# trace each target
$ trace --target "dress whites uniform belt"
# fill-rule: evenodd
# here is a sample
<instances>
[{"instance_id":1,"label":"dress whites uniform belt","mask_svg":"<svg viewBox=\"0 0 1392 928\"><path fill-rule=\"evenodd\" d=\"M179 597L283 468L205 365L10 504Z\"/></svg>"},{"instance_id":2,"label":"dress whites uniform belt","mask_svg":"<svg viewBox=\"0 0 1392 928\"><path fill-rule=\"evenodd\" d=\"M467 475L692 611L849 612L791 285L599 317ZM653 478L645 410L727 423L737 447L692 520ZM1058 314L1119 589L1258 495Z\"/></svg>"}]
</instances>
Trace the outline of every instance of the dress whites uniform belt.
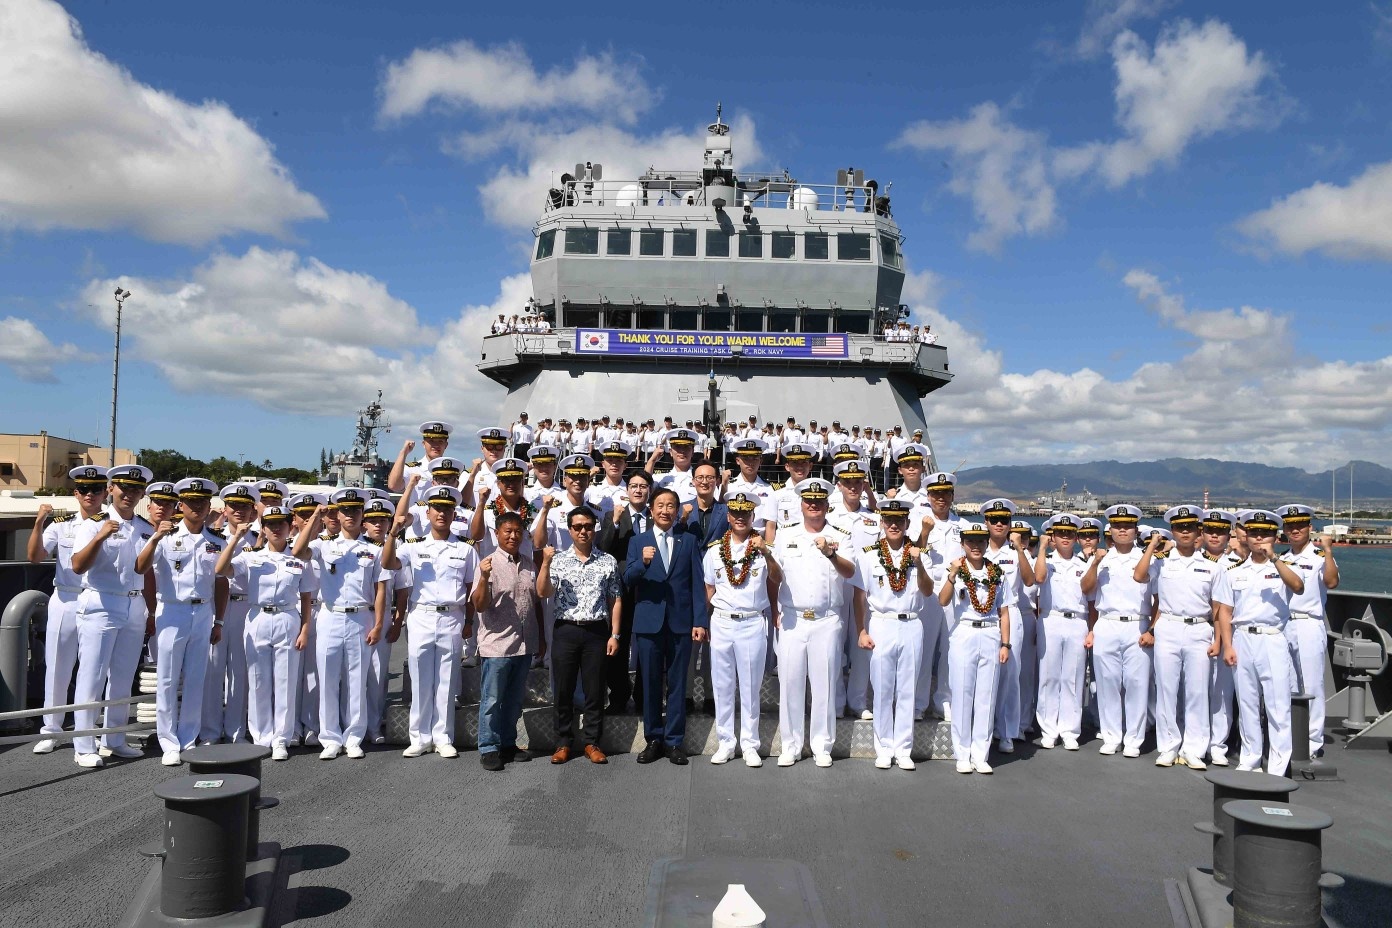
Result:
<instances>
[{"instance_id":1,"label":"dress whites uniform belt","mask_svg":"<svg viewBox=\"0 0 1392 928\"><path fill-rule=\"evenodd\" d=\"M762 618L765 614L761 612L737 612L717 611L714 614L720 617L736 621L741 621L751 619Z\"/></svg>"},{"instance_id":2,"label":"dress whites uniform belt","mask_svg":"<svg viewBox=\"0 0 1392 928\"><path fill-rule=\"evenodd\" d=\"M1000 623L995 620L965 620L959 623L973 628L996 627Z\"/></svg>"},{"instance_id":3,"label":"dress whites uniform belt","mask_svg":"<svg viewBox=\"0 0 1392 928\"><path fill-rule=\"evenodd\" d=\"M439 613L450 613L464 608L463 604L444 604L418 603L411 607L413 609L422 609Z\"/></svg>"},{"instance_id":4,"label":"dress whites uniform belt","mask_svg":"<svg viewBox=\"0 0 1392 928\"><path fill-rule=\"evenodd\" d=\"M290 603L285 604L267 604L259 607L259 612L267 614L273 614L283 612L294 612L297 605Z\"/></svg>"},{"instance_id":5,"label":"dress whites uniform belt","mask_svg":"<svg viewBox=\"0 0 1392 928\"><path fill-rule=\"evenodd\" d=\"M1165 613L1161 613L1159 617L1162 621L1167 619L1181 622L1186 625L1205 624L1211 624L1211 620L1210 616L1183 616L1175 614Z\"/></svg>"},{"instance_id":6,"label":"dress whites uniform belt","mask_svg":"<svg viewBox=\"0 0 1392 928\"><path fill-rule=\"evenodd\" d=\"M907 621L920 618L917 614L905 613L896 613L878 612L872 611L872 617L886 619L892 619L900 621Z\"/></svg>"},{"instance_id":7,"label":"dress whites uniform belt","mask_svg":"<svg viewBox=\"0 0 1392 928\"><path fill-rule=\"evenodd\" d=\"M1234 625L1234 629L1239 629L1250 634L1262 634L1269 635L1280 634L1283 630L1280 626L1261 624L1247 624Z\"/></svg>"},{"instance_id":8,"label":"dress whites uniform belt","mask_svg":"<svg viewBox=\"0 0 1392 928\"><path fill-rule=\"evenodd\" d=\"M81 593L84 588L80 586L62 585L55 584L54 588L55 591L71 593Z\"/></svg>"},{"instance_id":9,"label":"dress whites uniform belt","mask_svg":"<svg viewBox=\"0 0 1392 928\"><path fill-rule=\"evenodd\" d=\"M1083 614L1075 611L1056 611L1050 614L1060 616L1067 619L1084 618Z\"/></svg>"},{"instance_id":10,"label":"dress whites uniform belt","mask_svg":"<svg viewBox=\"0 0 1392 928\"><path fill-rule=\"evenodd\" d=\"M229 602L240 602L247 601L249 597L248 594L229 594Z\"/></svg>"},{"instance_id":11,"label":"dress whites uniform belt","mask_svg":"<svg viewBox=\"0 0 1392 928\"><path fill-rule=\"evenodd\" d=\"M352 614L370 609L371 607L365 603L359 605L344 607L330 607L330 611L343 614Z\"/></svg>"},{"instance_id":12,"label":"dress whites uniform belt","mask_svg":"<svg viewBox=\"0 0 1392 928\"><path fill-rule=\"evenodd\" d=\"M1321 615L1305 612L1300 612L1292 611L1290 614L1290 619L1295 620L1317 620L1322 621L1324 617Z\"/></svg>"},{"instance_id":13,"label":"dress whites uniform belt","mask_svg":"<svg viewBox=\"0 0 1392 928\"><path fill-rule=\"evenodd\" d=\"M791 610L799 619L812 621L834 617L839 617L839 612L834 611L828 612L821 612L811 609L802 609L795 607Z\"/></svg>"},{"instance_id":14,"label":"dress whites uniform belt","mask_svg":"<svg viewBox=\"0 0 1392 928\"><path fill-rule=\"evenodd\" d=\"M161 603L166 603L195 606L202 605L211 601L203 598L192 598L185 600L160 596L156 600ZM131 596L136 596L141 594L132 591Z\"/></svg>"},{"instance_id":15,"label":"dress whites uniform belt","mask_svg":"<svg viewBox=\"0 0 1392 928\"><path fill-rule=\"evenodd\" d=\"M1104 620L1124 622L1137 622L1142 620L1141 616L1122 614L1104 614L1099 617Z\"/></svg>"}]
</instances>

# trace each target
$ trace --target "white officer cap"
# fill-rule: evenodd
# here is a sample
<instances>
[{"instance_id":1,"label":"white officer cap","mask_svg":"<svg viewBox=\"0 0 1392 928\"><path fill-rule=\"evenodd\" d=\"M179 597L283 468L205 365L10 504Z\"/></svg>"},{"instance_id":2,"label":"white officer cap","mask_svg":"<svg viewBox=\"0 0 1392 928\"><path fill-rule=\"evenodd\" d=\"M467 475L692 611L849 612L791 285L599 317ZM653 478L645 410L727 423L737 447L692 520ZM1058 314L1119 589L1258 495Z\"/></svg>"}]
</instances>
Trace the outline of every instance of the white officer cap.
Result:
<instances>
[{"instance_id":1,"label":"white officer cap","mask_svg":"<svg viewBox=\"0 0 1392 928\"><path fill-rule=\"evenodd\" d=\"M595 466L593 459L585 454L571 454L561 460L560 467L563 473L567 475L588 475Z\"/></svg>"},{"instance_id":2,"label":"white officer cap","mask_svg":"<svg viewBox=\"0 0 1392 928\"><path fill-rule=\"evenodd\" d=\"M1171 532L1162 528L1150 526L1144 526L1144 538L1148 543L1150 538L1157 534L1167 541L1173 542L1173 536Z\"/></svg>"},{"instance_id":3,"label":"white officer cap","mask_svg":"<svg viewBox=\"0 0 1392 928\"><path fill-rule=\"evenodd\" d=\"M983 503L980 512L983 518L988 517L1013 516L1018 509L1013 502L1004 498L993 498Z\"/></svg>"},{"instance_id":4,"label":"white officer cap","mask_svg":"<svg viewBox=\"0 0 1392 928\"><path fill-rule=\"evenodd\" d=\"M107 484L107 468L95 465L81 465L70 470L68 476L80 487L100 486L104 488Z\"/></svg>"},{"instance_id":5,"label":"white officer cap","mask_svg":"<svg viewBox=\"0 0 1392 928\"><path fill-rule=\"evenodd\" d=\"M1096 533L1100 535L1103 528L1102 522L1098 519L1090 517L1086 517L1079 520L1078 525L1078 530L1080 534L1087 534Z\"/></svg>"},{"instance_id":6,"label":"white officer cap","mask_svg":"<svg viewBox=\"0 0 1392 928\"><path fill-rule=\"evenodd\" d=\"M1129 504L1116 504L1106 509L1105 514L1109 522L1109 527L1135 527L1138 523L1143 514L1139 507Z\"/></svg>"},{"instance_id":7,"label":"white officer cap","mask_svg":"<svg viewBox=\"0 0 1392 928\"><path fill-rule=\"evenodd\" d=\"M389 498L373 497L369 498L364 506L363 518L394 518L395 510Z\"/></svg>"},{"instance_id":8,"label":"white officer cap","mask_svg":"<svg viewBox=\"0 0 1392 928\"><path fill-rule=\"evenodd\" d=\"M336 490L329 497L330 502L338 509L360 508L364 506L369 497L363 488L347 487Z\"/></svg>"},{"instance_id":9,"label":"white officer cap","mask_svg":"<svg viewBox=\"0 0 1392 928\"><path fill-rule=\"evenodd\" d=\"M480 442L485 445L505 445L509 437L507 432L500 428L486 428L478 430L477 436Z\"/></svg>"},{"instance_id":10,"label":"white officer cap","mask_svg":"<svg viewBox=\"0 0 1392 928\"><path fill-rule=\"evenodd\" d=\"M1204 511L1203 524L1205 528L1213 528L1230 530L1237 525L1237 518L1235 514L1226 510L1213 508Z\"/></svg>"},{"instance_id":11,"label":"white officer cap","mask_svg":"<svg viewBox=\"0 0 1392 928\"><path fill-rule=\"evenodd\" d=\"M807 478L796 485L795 490L802 499L820 499L824 500L828 498L832 489L830 483L820 478Z\"/></svg>"},{"instance_id":12,"label":"white officer cap","mask_svg":"<svg viewBox=\"0 0 1392 928\"><path fill-rule=\"evenodd\" d=\"M605 443L599 450L601 458L615 458L626 459L633 452L633 448L628 442L618 439Z\"/></svg>"},{"instance_id":13,"label":"white officer cap","mask_svg":"<svg viewBox=\"0 0 1392 928\"><path fill-rule=\"evenodd\" d=\"M796 442L790 442L782 445L781 449L782 455L785 461L794 461L809 460L813 457L813 453L810 447L804 443Z\"/></svg>"},{"instance_id":14,"label":"white officer cap","mask_svg":"<svg viewBox=\"0 0 1392 928\"><path fill-rule=\"evenodd\" d=\"M853 442L841 442L834 445L830 450L833 461L857 460L863 456L863 446L859 441Z\"/></svg>"},{"instance_id":15,"label":"white officer cap","mask_svg":"<svg viewBox=\"0 0 1392 928\"><path fill-rule=\"evenodd\" d=\"M1081 520L1072 514L1067 512L1055 514L1044 522L1043 531L1051 531L1059 529L1075 531L1082 529L1082 523L1088 520Z\"/></svg>"},{"instance_id":16,"label":"white officer cap","mask_svg":"<svg viewBox=\"0 0 1392 928\"><path fill-rule=\"evenodd\" d=\"M194 500L211 499L218 486L212 481L206 478L196 477L187 477L175 483L175 488L180 500Z\"/></svg>"},{"instance_id":17,"label":"white officer cap","mask_svg":"<svg viewBox=\"0 0 1392 928\"><path fill-rule=\"evenodd\" d=\"M240 482L227 485L221 489L219 495L223 502L234 502L254 504L259 503L261 498L258 490L250 484Z\"/></svg>"},{"instance_id":18,"label":"white officer cap","mask_svg":"<svg viewBox=\"0 0 1392 928\"><path fill-rule=\"evenodd\" d=\"M864 478L868 476L868 464L861 459L852 459L835 464L833 468L834 475L839 479L851 479Z\"/></svg>"},{"instance_id":19,"label":"white officer cap","mask_svg":"<svg viewBox=\"0 0 1392 928\"><path fill-rule=\"evenodd\" d=\"M288 486L282 481L267 478L256 482L255 486L263 502L273 498L279 500L283 499L288 493Z\"/></svg>"},{"instance_id":20,"label":"white officer cap","mask_svg":"<svg viewBox=\"0 0 1392 928\"><path fill-rule=\"evenodd\" d=\"M901 448L895 459L899 464L912 463L924 463L929 456L929 450L925 445L915 442L910 442Z\"/></svg>"},{"instance_id":21,"label":"white officer cap","mask_svg":"<svg viewBox=\"0 0 1392 928\"><path fill-rule=\"evenodd\" d=\"M1183 526L1197 525L1204 518L1204 511L1202 507L1186 504L1181 504L1167 510L1164 515L1165 521L1172 526L1178 525Z\"/></svg>"},{"instance_id":22,"label":"white officer cap","mask_svg":"<svg viewBox=\"0 0 1392 928\"><path fill-rule=\"evenodd\" d=\"M669 448L676 445L694 445L698 437L694 430L686 428L674 428L668 432L665 439Z\"/></svg>"},{"instance_id":23,"label":"white officer cap","mask_svg":"<svg viewBox=\"0 0 1392 928\"><path fill-rule=\"evenodd\" d=\"M284 507L280 506L267 506L261 513L260 520L263 525L271 522L282 521L287 521L290 517L290 511Z\"/></svg>"},{"instance_id":24,"label":"white officer cap","mask_svg":"<svg viewBox=\"0 0 1392 928\"><path fill-rule=\"evenodd\" d=\"M328 499L324 494L305 492L296 495L289 500L291 512L302 514L312 513L317 506L328 504Z\"/></svg>"},{"instance_id":25,"label":"white officer cap","mask_svg":"<svg viewBox=\"0 0 1392 928\"><path fill-rule=\"evenodd\" d=\"M459 476L462 472L462 464L458 459L448 456L442 456L433 461L430 466L431 477L440 477Z\"/></svg>"},{"instance_id":26,"label":"white officer cap","mask_svg":"<svg viewBox=\"0 0 1392 928\"><path fill-rule=\"evenodd\" d=\"M913 507L909 501L900 499L885 498L877 500L877 512L881 517L900 518L907 519Z\"/></svg>"},{"instance_id":27,"label":"white officer cap","mask_svg":"<svg viewBox=\"0 0 1392 928\"><path fill-rule=\"evenodd\" d=\"M113 483L127 486L143 488L153 479L153 474L150 469L140 465L119 465L106 470L107 478Z\"/></svg>"},{"instance_id":28,"label":"white officer cap","mask_svg":"<svg viewBox=\"0 0 1392 928\"><path fill-rule=\"evenodd\" d=\"M1294 526L1298 527L1312 522L1314 514L1313 508L1300 504L1289 504L1278 507L1277 513L1281 518L1285 527Z\"/></svg>"},{"instance_id":29,"label":"white officer cap","mask_svg":"<svg viewBox=\"0 0 1392 928\"><path fill-rule=\"evenodd\" d=\"M377 487L369 487L365 489L369 500L386 500L391 503L391 495L386 491Z\"/></svg>"},{"instance_id":30,"label":"white officer cap","mask_svg":"<svg viewBox=\"0 0 1392 928\"><path fill-rule=\"evenodd\" d=\"M747 455L760 456L766 452L769 447L767 443L761 439L757 438L740 439L732 445L735 455Z\"/></svg>"},{"instance_id":31,"label":"white officer cap","mask_svg":"<svg viewBox=\"0 0 1392 928\"><path fill-rule=\"evenodd\" d=\"M1028 521L1021 519L1016 519L1011 521L1010 529L1011 533L1023 532L1028 538L1032 538L1036 532L1033 527Z\"/></svg>"},{"instance_id":32,"label":"white officer cap","mask_svg":"<svg viewBox=\"0 0 1392 928\"><path fill-rule=\"evenodd\" d=\"M513 478L525 476L527 469L527 463L518 458L514 457L504 457L493 464L492 469L497 478Z\"/></svg>"},{"instance_id":33,"label":"white officer cap","mask_svg":"<svg viewBox=\"0 0 1392 928\"><path fill-rule=\"evenodd\" d=\"M149 484L146 489L148 499L169 502L177 502L178 496L174 483L169 481L157 481Z\"/></svg>"},{"instance_id":34,"label":"white officer cap","mask_svg":"<svg viewBox=\"0 0 1392 928\"><path fill-rule=\"evenodd\" d=\"M462 494L457 488L446 486L437 486L432 488L425 494L424 501L427 506L443 507L452 506L456 507L462 503Z\"/></svg>"},{"instance_id":35,"label":"white officer cap","mask_svg":"<svg viewBox=\"0 0 1392 928\"><path fill-rule=\"evenodd\" d=\"M989 531L986 525L981 522L968 522L961 528L960 537L964 540L970 539L975 540L983 540L989 537Z\"/></svg>"},{"instance_id":36,"label":"white officer cap","mask_svg":"<svg viewBox=\"0 0 1392 928\"><path fill-rule=\"evenodd\" d=\"M955 485L957 481L955 474L944 472L930 474L926 479L926 483L924 489L928 491L951 490L955 490ZM899 459L900 463L903 463L902 454Z\"/></svg>"},{"instance_id":37,"label":"white officer cap","mask_svg":"<svg viewBox=\"0 0 1392 928\"><path fill-rule=\"evenodd\" d=\"M535 444L529 450L528 459L532 464L545 463L556 463L559 453L559 449L555 446L547 444Z\"/></svg>"},{"instance_id":38,"label":"white officer cap","mask_svg":"<svg viewBox=\"0 0 1392 928\"><path fill-rule=\"evenodd\" d=\"M429 420L420 424L419 430L424 438L433 440L447 439L453 431L453 425L443 420Z\"/></svg>"},{"instance_id":39,"label":"white officer cap","mask_svg":"<svg viewBox=\"0 0 1392 928\"><path fill-rule=\"evenodd\" d=\"M1244 529L1249 530L1269 530L1279 532L1283 526L1283 520L1273 512L1266 510L1257 509L1253 510L1245 510L1245 515L1241 516Z\"/></svg>"}]
</instances>

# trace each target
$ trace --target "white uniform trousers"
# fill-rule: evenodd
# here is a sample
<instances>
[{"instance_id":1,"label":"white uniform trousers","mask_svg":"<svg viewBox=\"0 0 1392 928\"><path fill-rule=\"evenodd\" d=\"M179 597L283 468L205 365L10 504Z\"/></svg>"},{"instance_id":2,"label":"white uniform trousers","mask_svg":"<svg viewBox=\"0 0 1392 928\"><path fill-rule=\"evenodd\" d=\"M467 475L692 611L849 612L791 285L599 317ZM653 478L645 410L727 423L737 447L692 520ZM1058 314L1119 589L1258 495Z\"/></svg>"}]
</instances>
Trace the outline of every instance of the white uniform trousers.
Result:
<instances>
[{"instance_id":1,"label":"white uniform trousers","mask_svg":"<svg viewBox=\"0 0 1392 928\"><path fill-rule=\"evenodd\" d=\"M1239 723L1241 735L1240 766L1256 768L1262 763L1263 743L1261 712L1265 708L1267 724L1267 773L1284 777L1292 754L1292 735L1290 721L1291 680L1294 675L1286 639L1277 626L1264 626L1262 633L1251 633L1247 629L1254 626L1235 626L1232 635L1238 664L1233 668L1239 709Z\"/></svg>"},{"instance_id":2,"label":"white uniform trousers","mask_svg":"<svg viewBox=\"0 0 1392 928\"><path fill-rule=\"evenodd\" d=\"M986 762L992 739L996 681L998 674L1001 638L999 625L993 622L978 628L972 627L971 619L958 622L951 634L949 671L952 713L951 730L954 754L956 761Z\"/></svg>"},{"instance_id":3,"label":"white uniform trousers","mask_svg":"<svg viewBox=\"0 0 1392 928\"><path fill-rule=\"evenodd\" d=\"M837 707L848 706L853 717L858 717L860 713L871 705L871 697L867 694L871 684L871 652L859 647L852 606L849 594L843 609L842 619L846 632L843 644L846 673L844 677L838 676Z\"/></svg>"},{"instance_id":4,"label":"white uniform trousers","mask_svg":"<svg viewBox=\"0 0 1392 928\"><path fill-rule=\"evenodd\" d=\"M250 602L244 597L235 601L229 600L224 613L223 633L218 643L210 646L203 701L203 717L199 741L214 742L224 738L231 743L246 736L247 692L247 660L245 650L245 628Z\"/></svg>"},{"instance_id":5,"label":"white uniform trousers","mask_svg":"<svg viewBox=\"0 0 1392 928\"><path fill-rule=\"evenodd\" d=\"M1019 736L1021 725L1021 693L1022 655L1017 653L1020 649L1015 643L1014 639L1020 637L1018 628L1012 628L1012 649L1005 664L998 667L995 712L995 736L999 739L1007 739L1012 740Z\"/></svg>"},{"instance_id":6,"label":"white uniform trousers","mask_svg":"<svg viewBox=\"0 0 1392 928\"><path fill-rule=\"evenodd\" d=\"M1314 697L1309 704L1309 749L1312 759L1323 748L1325 716L1325 667L1328 651L1326 624L1322 616L1300 617L1294 613L1284 629L1296 673L1292 680L1294 691Z\"/></svg>"},{"instance_id":7,"label":"white uniform trousers","mask_svg":"<svg viewBox=\"0 0 1392 928\"><path fill-rule=\"evenodd\" d=\"M1156 747L1159 752L1176 752L1186 757L1202 758L1210 743L1209 683L1212 673L1208 650L1213 641L1214 628L1206 619L1186 625L1183 618L1162 613L1156 628L1154 651L1154 676L1156 695ZM1181 697L1183 701L1182 729L1178 711Z\"/></svg>"},{"instance_id":8,"label":"white uniform trousers","mask_svg":"<svg viewBox=\"0 0 1392 928\"><path fill-rule=\"evenodd\" d=\"M350 614L335 612L322 604L315 619L316 631L316 660L318 673L320 741L323 746L357 746L362 743L366 730L366 677L369 647L366 640L367 633L375 621L375 614L370 606Z\"/></svg>"},{"instance_id":9,"label":"white uniform trousers","mask_svg":"<svg viewBox=\"0 0 1392 928\"><path fill-rule=\"evenodd\" d=\"M929 600L921 615L924 639L921 664L915 686L915 713L925 712L930 706L940 713L951 701L948 657L951 631L944 609L933 596Z\"/></svg>"},{"instance_id":10,"label":"white uniform trousers","mask_svg":"<svg viewBox=\"0 0 1392 928\"><path fill-rule=\"evenodd\" d=\"M1235 698L1235 686L1234 669L1223 661L1221 656L1212 662L1209 689L1210 721L1210 757L1219 758L1226 757L1228 750L1228 742L1231 732Z\"/></svg>"},{"instance_id":11,"label":"white uniform trousers","mask_svg":"<svg viewBox=\"0 0 1392 928\"><path fill-rule=\"evenodd\" d=\"M873 687L873 722L877 758L911 757L913 737L915 689L923 654L922 620L917 616L901 620L896 614L872 613L866 626L875 647L868 651L856 645L856 650L868 655L868 669Z\"/></svg>"},{"instance_id":12,"label":"white uniform trousers","mask_svg":"<svg viewBox=\"0 0 1392 928\"><path fill-rule=\"evenodd\" d=\"M369 739L384 734L385 715L390 673L390 657L393 643L389 640L385 626L377 643L368 650L368 659L366 693L366 734Z\"/></svg>"},{"instance_id":13,"label":"white uniform trousers","mask_svg":"<svg viewBox=\"0 0 1392 928\"><path fill-rule=\"evenodd\" d=\"M201 729L205 679L214 614L212 602L195 605L171 601L160 603L156 612L157 668L156 729L162 752L177 752L194 746Z\"/></svg>"},{"instance_id":14,"label":"white uniform trousers","mask_svg":"<svg viewBox=\"0 0 1392 928\"><path fill-rule=\"evenodd\" d=\"M318 732L320 728L320 695L317 647L316 621L313 617L309 625L306 646L300 662L300 674L297 703L298 720L297 725L297 733L302 736ZM311 604L312 614L316 618L322 607L318 602Z\"/></svg>"},{"instance_id":15,"label":"white uniform trousers","mask_svg":"<svg viewBox=\"0 0 1392 928\"><path fill-rule=\"evenodd\" d=\"M67 704L68 689L72 681L78 658L77 606L80 589L56 589L49 601L45 635L45 654L44 705L48 707ZM43 716L41 734L53 734L62 731L65 713L51 713Z\"/></svg>"},{"instance_id":16,"label":"white uniform trousers","mask_svg":"<svg viewBox=\"0 0 1392 928\"><path fill-rule=\"evenodd\" d=\"M780 706L779 710L781 752L800 755L804 745L804 720L809 719L807 743L814 753L829 753L835 740L836 708L834 704L835 676L839 672L843 631L837 612L824 613L813 619L805 619L798 613L786 610L781 613L781 627L777 641L779 661ZM810 720L807 713L807 690L811 691Z\"/></svg>"},{"instance_id":17,"label":"white uniform trousers","mask_svg":"<svg viewBox=\"0 0 1392 928\"><path fill-rule=\"evenodd\" d=\"M453 744L455 728L455 699L459 690L461 674L460 658L463 640L464 607L458 606L441 613L432 606L414 606L408 613L406 622L412 699L409 720L409 734L412 745Z\"/></svg>"},{"instance_id":18,"label":"white uniform trousers","mask_svg":"<svg viewBox=\"0 0 1392 928\"><path fill-rule=\"evenodd\" d=\"M100 593L94 590L85 590L79 595L76 622L78 646L78 662L74 698L77 704L102 701L108 684L118 640L128 639L131 617L138 607L142 616L144 603L140 598L116 593ZM90 730L98 727L99 709L76 710L74 716L75 730ZM95 735L74 738L75 754L91 754L97 751ZM131 680L127 678L126 693L120 695L129 695Z\"/></svg>"},{"instance_id":19,"label":"white uniform trousers","mask_svg":"<svg viewBox=\"0 0 1392 928\"><path fill-rule=\"evenodd\" d=\"M294 647L301 625L298 607L289 607L272 613L258 609L248 615L244 632L244 650L247 660L248 710L248 732L253 743L267 747L285 746L296 732L296 707L300 678L300 666L303 654Z\"/></svg>"},{"instance_id":20,"label":"white uniform trousers","mask_svg":"<svg viewBox=\"0 0 1392 928\"><path fill-rule=\"evenodd\" d=\"M1037 640L1039 685L1036 718L1042 739L1048 743L1064 735L1077 739L1080 735L1085 681L1087 620L1080 614L1070 618L1057 611L1046 616L1037 626Z\"/></svg>"},{"instance_id":21,"label":"white uniform trousers","mask_svg":"<svg viewBox=\"0 0 1392 928\"><path fill-rule=\"evenodd\" d=\"M760 689L764 674L767 646L767 621L761 613L743 613L741 619L730 618L731 613L712 609L710 623L709 664L715 707L715 716L718 747L738 748L742 751L759 750ZM736 741L735 722L737 693L740 714L739 737Z\"/></svg>"},{"instance_id":22,"label":"white uniform trousers","mask_svg":"<svg viewBox=\"0 0 1392 928\"><path fill-rule=\"evenodd\" d=\"M1022 739L1026 730L1032 726L1036 711L1038 686L1038 659L1037 640L1039 633L1039 621L1033 609L1021 602L1011 613L1013 654L1018 655L1020 700L1019 722L1011 736L1016 739Z\"/></svg>"},{"instance_id":23,"label":"white uniform trousers","mask_svg":"<svg viewBox=\"0 0 1392 928\"><path fill-rule=\"evenodd\" d=\"M1094 625L1093 667L1096 680L1100 736L1105 744L1119 744L1139 750L1144 740L1149 713L1151 659L1147 649L1140 647L1139 638L1147 626L1140 620L1122 621L1103 615Z\"/></svg>"},{"instance_id":24,"label":"white uniform trousers","mask_svg":"<svg viewBox=\"0 0 1392 928\"><path fill-rule=\"evenodd\" d=\"M132 598L127 624L117 632L107 676L105 695L106 700L128 698L132 695L134 678L145 650L146 605L142 597ZM105 709L105 728L123 727L129 723L133 704L126 703L109 706ZM102 735L102 745L109 748L126 746L127 737L125 733L113 733Z\"/></svg>"}]
</instances>

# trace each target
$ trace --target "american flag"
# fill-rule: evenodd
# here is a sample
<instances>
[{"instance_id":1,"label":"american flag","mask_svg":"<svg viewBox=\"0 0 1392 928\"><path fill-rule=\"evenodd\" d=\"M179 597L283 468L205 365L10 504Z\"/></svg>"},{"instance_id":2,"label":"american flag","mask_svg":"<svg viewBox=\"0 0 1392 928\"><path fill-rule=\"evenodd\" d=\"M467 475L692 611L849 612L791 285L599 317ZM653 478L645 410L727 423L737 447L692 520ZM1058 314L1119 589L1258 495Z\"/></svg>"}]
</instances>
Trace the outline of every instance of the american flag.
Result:
<instances>
[{"instance_id":1,"label":"american flag","mask_svg":"<svg viewBox=\"0 0 1392 928\"><path fill-rule=\"evenodd\" d=\"M825 336L814 336L810 343L810 354L815 357L844 357L846 353L846 337L842 335L827 335Z\"/></svg>"}]
</instances>

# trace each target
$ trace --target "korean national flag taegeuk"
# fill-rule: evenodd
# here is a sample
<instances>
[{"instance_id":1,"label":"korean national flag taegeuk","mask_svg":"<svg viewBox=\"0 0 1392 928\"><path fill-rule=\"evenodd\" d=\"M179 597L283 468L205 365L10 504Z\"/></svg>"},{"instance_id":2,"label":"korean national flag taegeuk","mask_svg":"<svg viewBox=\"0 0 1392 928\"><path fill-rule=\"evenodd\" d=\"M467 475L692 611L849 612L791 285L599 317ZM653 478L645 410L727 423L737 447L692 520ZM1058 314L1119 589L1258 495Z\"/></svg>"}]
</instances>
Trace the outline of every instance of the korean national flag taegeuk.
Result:
<instances>
[{"instance_id":1,"label":"korean national flag taegeuk","mask_svg":"<svg viewBox=\"0 0 1392 928\"><path fill-rule=\"evenodd\" d=\"M583 352L607 352L609 348L609 333L604 331L582 330L577 337L579 342L577 349Z\"/></svg>"}]
</instances>

